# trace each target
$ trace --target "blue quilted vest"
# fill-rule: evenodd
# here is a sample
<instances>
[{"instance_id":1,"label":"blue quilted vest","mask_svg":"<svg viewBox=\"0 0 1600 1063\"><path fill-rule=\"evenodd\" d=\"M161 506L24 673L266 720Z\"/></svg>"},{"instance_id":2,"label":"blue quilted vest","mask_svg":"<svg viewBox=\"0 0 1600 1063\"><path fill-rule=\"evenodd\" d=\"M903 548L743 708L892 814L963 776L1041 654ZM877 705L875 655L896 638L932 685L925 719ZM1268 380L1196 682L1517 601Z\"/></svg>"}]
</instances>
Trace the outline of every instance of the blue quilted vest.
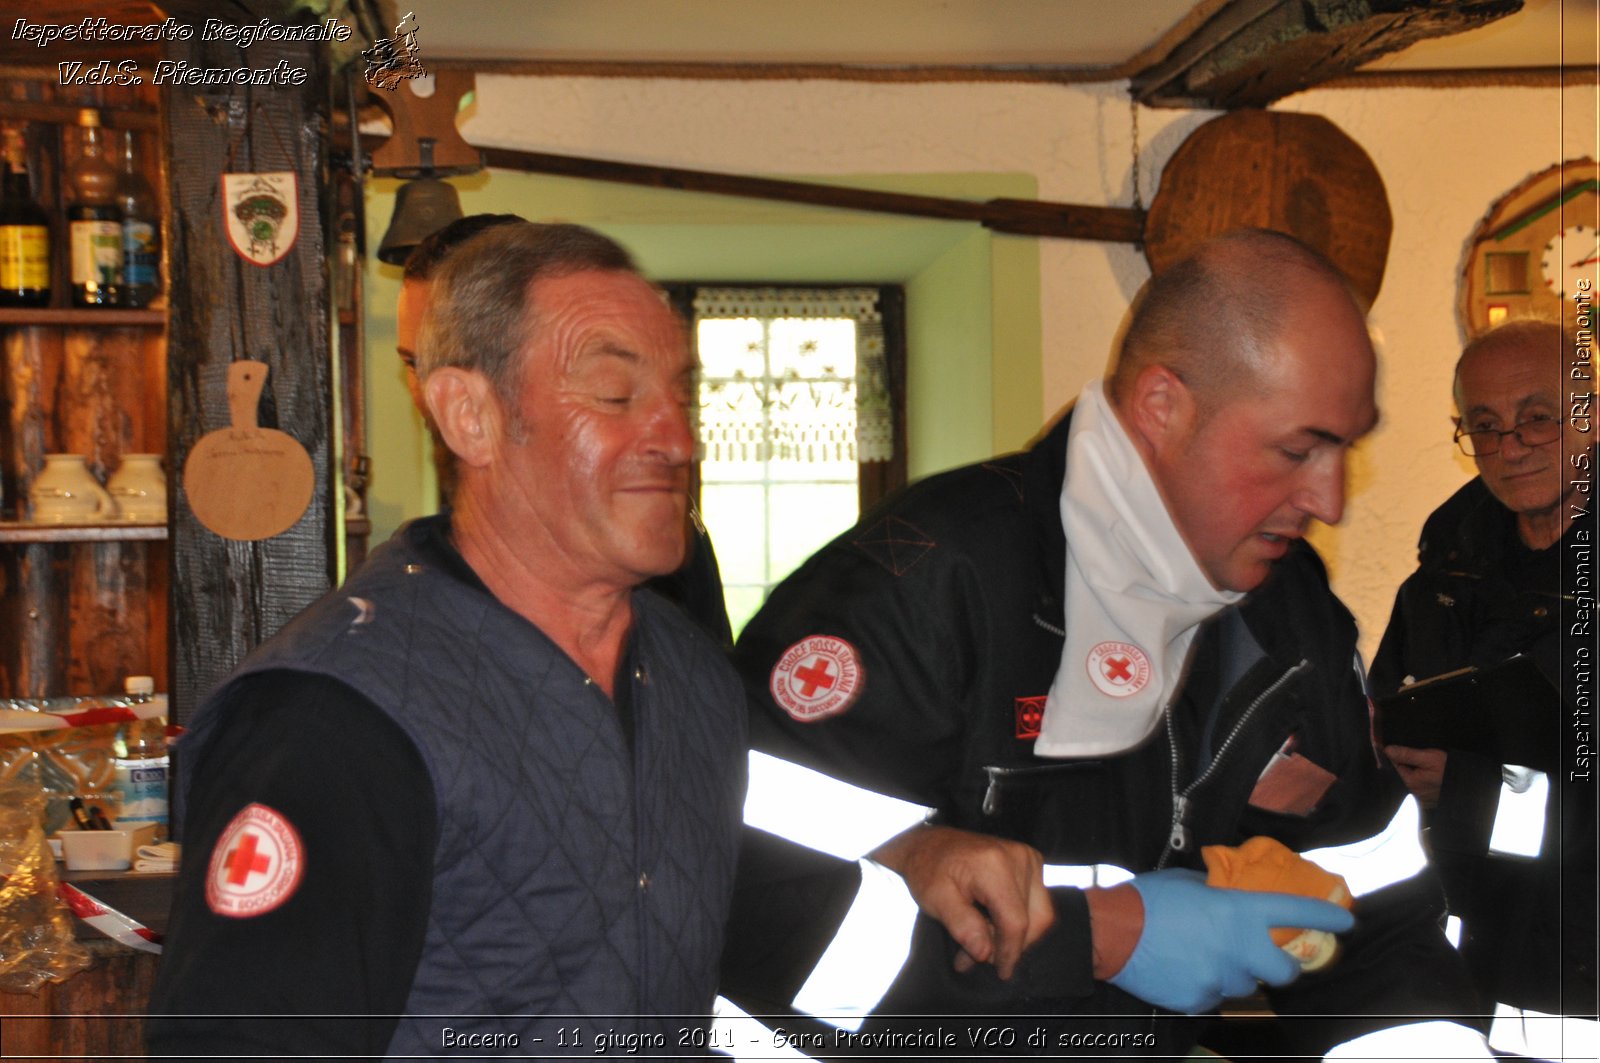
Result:
<instances>
[{"instance_id":1,"label":"blue quilted vest","mask_svg":"<svg viewBox=\"0 0 1600 1063\"><path fill-rule=\"evenodd\" d=\"M644 590L634 594L632 707L636 733L631 757L614 705L544 633L418 546L444 527L437 516L405 526L338 590L322 598L249 656L234 677L283 668L326 675L349 684L400 724L416 744L432 778L439 816L432 905L422 958L389 1054L400 1057L495 1045L533 1053L582 1046L590 1051L609 1032L656 1051L690 1047L711 1010L735 863L745 775L746 715L740 683L719 649L674 606Z\"/></svg>"}]
</instances>

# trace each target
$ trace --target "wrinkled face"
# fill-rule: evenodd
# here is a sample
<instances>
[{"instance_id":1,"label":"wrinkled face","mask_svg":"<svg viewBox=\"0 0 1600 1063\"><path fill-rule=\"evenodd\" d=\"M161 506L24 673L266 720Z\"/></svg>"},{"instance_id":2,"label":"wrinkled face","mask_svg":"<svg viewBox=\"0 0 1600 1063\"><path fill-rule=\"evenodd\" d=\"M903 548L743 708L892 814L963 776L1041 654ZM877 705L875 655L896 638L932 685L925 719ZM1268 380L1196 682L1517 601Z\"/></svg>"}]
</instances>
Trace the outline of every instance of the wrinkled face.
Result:
<instances>
[{"instance_id":1,"label":"wrinkled face","mask_svg":"<svg viewBox=\"0 0 1600 1063\"><path fill-rule=\"evenodd\" d=\"M1314 518L1333 525L1343 516L1346 458L1349 447L1372 428L1377 417L1374 396L1375 360L1363 320L1344 294L1331 289L1319 296L1313 291L1288 315L1273 346L1277 356L1258 382L1262 393L1242 396L1192 420L1186 428L1158 447L1151 469L1178 527L1203 571L1218 589L1245 592L1258 586Z\"/></svg>"},{"instance_id":2,"label":"wrinkled face","mask_svg":"<svg viewBox=\"0 0 1600 1063\"><path fill-rule=\"evenodd\" d=\"M1541 349L1537 344L1502 348L1463 362L1458 379L1457 398L1463 430L1493 429L1505 430L1534 418L1561 419L1563 376L1559 349ZM1499 501L1518 515L1540 515L1556 511L1572 488L1563 465L1563 447L1560 440L1529 448L1513 434L1502 437L1499 452L1473 459L1485 484ZM1581 453L1588 441L1569 424L1566 428L1565 448L1568 454Z\"/></svg>"},{"instance_id":3,"label":"wrinkled face","mask_svg":"<svg viewBox=\"0 0 1600 1063\"><path fill-rule=\"evenodd\" d=\"M420 385L415 366L418 339L429 294L429 282L415 277L403 281L396 309L396 349L405 368L406 383L416 406L426 421L430 416L422 398Z\"/></svg>"},{"instance_id":4,"label":"wrinkled face","mask_svg":"<svg viewBox=\"0 0 1600 1063\"><path fill-rule=\"evenodd\" d=\"M539 548L553 551L549 561L581 580L626 587L678 569L684 557L689 466L694 452L688 409L696 397L696 372L682 324L652 287L631 273L589 271L536 281L531 291L538 321L527 347L517 409L521 431L509 430L502 441L498 490L510 492Z\"/></svg>"}]
</instances>

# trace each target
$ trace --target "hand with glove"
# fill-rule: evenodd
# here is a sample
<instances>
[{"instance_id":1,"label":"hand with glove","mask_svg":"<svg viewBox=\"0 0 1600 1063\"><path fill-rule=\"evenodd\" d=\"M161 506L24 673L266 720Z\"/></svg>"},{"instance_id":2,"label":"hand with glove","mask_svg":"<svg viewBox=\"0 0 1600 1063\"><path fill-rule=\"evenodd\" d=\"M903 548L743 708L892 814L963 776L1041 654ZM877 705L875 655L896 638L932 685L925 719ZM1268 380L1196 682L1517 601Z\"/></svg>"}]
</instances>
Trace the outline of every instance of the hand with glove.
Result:
<instances>
[{"instance_id":1,"label":"hand with glove","mask_svg":"<svg viewBox=\"0 0 1600 1063\"><path fill-rule=\"evenodd\" d=\"M1097 976L1149 1003L1177 1012L1196 1013L1212 1009L1225 998L1248 996L1259 982L1284 986L1300 974L1300 964L1273 941L1272 928L1298 928L1342 932L1353 927L1353 915L1336 904L1300 896L1210 887L1200 871L1168 869L1137 875L1130 882L1112 889L1088 890ZM1115 963L1123 950L1114 943L1137 925L1137 939L1124 963Z\"/></svg>"}]
</instances>

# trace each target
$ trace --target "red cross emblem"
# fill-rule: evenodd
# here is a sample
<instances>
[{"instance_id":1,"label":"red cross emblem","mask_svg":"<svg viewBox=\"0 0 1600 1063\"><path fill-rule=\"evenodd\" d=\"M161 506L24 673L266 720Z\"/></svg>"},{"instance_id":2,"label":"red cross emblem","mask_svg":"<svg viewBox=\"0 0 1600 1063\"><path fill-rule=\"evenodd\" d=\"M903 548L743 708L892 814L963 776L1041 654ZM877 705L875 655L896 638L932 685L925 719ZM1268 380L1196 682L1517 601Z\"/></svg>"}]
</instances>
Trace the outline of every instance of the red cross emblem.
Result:
<instances>
[{"instance_id":1,"label":"red cross emblem","mask_svg":"<svg viewBox=\"0 0 1600 1063\"><path fill-rule=\"evenodd\" d=\"M1088 653L1086 663L1089 676L1095 688L1104 694L1116 698L1127 697L1145 688L1151 677L1151 666L1149 658L1141 648L1133 644L1119 641L1104 641L1092 647Z\"/></svg>"},{"instance_id":2,"label":"red cross emblem","mask_svg":"<svg viewBox=\"0 0 1600 1063\"><path fill-rule=\"evenodd\" d=\"M231 918L248 918L269 912L286 902L296 891L304 870L304 848L296 829L282 814L267 806L254 802L238 812L219 836L212 850L206 881L206 902L214 913Z\"/></svg>"},{"instance_id":3,"label":"red cross emblem","mask_svg":"<svg viewBox=\"0 0 1600 1063\"><path fill-rule=\"evenodd\" d=\"M229 885L243 885L252 873L266 872L271 864L271 858L258 852L260 837L256 834L246 832L238 846L228 853L224 862L227 872L227 881Z\"/></svg>"},{"instance_id":4,"label":"red cross emblem","mask_svg":"<svg viewBox=\"0 0 1600 1063\"><path fill-rule=\"evenodd\" d=\"M771 674L769 688L775 703L793 718L803 722L814 722L845 711L855 702L864 684L865 676L859 653L847 640L827 635L812 635L794 644L781 655Z\"/></svg>"},{"instance_id":5,"label":"red cross emblem","mask_svg":"<svg viewBox=\"0 0 1600 1063\"><path fill-rule=\"evenodd\" d=\"M1020 740L1033 740L1040 736L1043 716L1047 700L1046 694L1037 696L1015 698L1015 737Z\"/></svg>"},{"instance_id":6,"label":"red cross emblem","mask_svg":"<svg viewBox=\"0 0 1600 1063\"><path fill-rule=\"evenodd\" d=\"M830 689L835 686L835 679L829 671L829 664L827 660L819 656L808 666L796 669L794 675L795 679L800 681L802 697L811 698L819 687Z\"/></svg>"}]
</instances>

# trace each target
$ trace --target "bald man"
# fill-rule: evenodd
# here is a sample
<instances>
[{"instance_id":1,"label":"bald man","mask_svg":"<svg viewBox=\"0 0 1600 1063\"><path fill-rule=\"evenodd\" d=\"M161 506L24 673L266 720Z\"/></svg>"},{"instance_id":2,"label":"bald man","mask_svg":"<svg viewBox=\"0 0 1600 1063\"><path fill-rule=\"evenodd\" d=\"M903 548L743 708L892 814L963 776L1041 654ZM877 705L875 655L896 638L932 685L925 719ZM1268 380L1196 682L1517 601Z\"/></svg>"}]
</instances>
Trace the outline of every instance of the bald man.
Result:
<instances>
[{"instance_id":1,"label":"bald man","mask_svg":"<svg viewBox=\"0 0 1600 1063\"><path fill-rule=\"evenodd\" d=\"M1588 392L1589 382L1569 377L1573 350L1553 323L1522 321L1501 326L1473 340L1463 351L1455 372L1456 441L1480 472L1429 517L1419 544L1419 568L1401 588L1371 675L1376 692L1388 694L1406 682L1528 654L1574 708L1579 695L1578 675L1592 675L1594 636L1578 622L1574 586L1563 586L1563 572L1592 557L1595 529L1592 499L1581 489L1592 477L1595 438L1587 417L1569 417L1568 391ZM1462 950L1488 1011L1498 1002L1547 1013L1593 1014L1596 1007L1596 911L1595 790L1590 772L1568 773L1549 788L1537 858L1492 851L1492 828L1503 800L1502 781L1525 783L1493 758L1476 753L1390 746L1385 751L1423 807L1432 856L1453 912L1463 919Z\"/></svg>"},{"instance_id":2,"label":"bald man","mask_svg":"<svg viewBox=\"0 0 1600 1063\"><path fill-rule=\"evenodd\" d=\"M1267 835L1298 851L1368 837L1388 822L1404 791L1373 750L1354 625L1304 536L1310 525L1342 518L1348 450L1375 425L1375 359L1363 311L1331 264L1288 236L1252 230L1216 240L1150 282L1135 307L1114 368L1029 450L925 479L868 515L779 586L742 635L735 657L756 706L757 747L857 788L925 806L928 822L877 847L872 856L901 876L922 910L907 963L876 1009L925 1030L941 1015L1012 1015L990 1048L1057 1052L1180 1055L1195 1041L1199 1015L1264 983L1283 1012L1435 1012L1459 997L1416 964L1428 956L1449 970L1449 945L1426 919L1394 919L1379 942L1341 909L1320 900L1214 889L1203 885L1201 849ZM1328 973L1308 978L1268 937L1271 926L1313 927L1345 935L1343 959ZM1363 1028L1361 1022L1306 1025L1298 1047L1317 1052ZM948 1026L967 1053L969 1021ZM835 803L836 822L865 816ZM848 948L851 923L830 948Z\"/></svg>"}]
</instances>

